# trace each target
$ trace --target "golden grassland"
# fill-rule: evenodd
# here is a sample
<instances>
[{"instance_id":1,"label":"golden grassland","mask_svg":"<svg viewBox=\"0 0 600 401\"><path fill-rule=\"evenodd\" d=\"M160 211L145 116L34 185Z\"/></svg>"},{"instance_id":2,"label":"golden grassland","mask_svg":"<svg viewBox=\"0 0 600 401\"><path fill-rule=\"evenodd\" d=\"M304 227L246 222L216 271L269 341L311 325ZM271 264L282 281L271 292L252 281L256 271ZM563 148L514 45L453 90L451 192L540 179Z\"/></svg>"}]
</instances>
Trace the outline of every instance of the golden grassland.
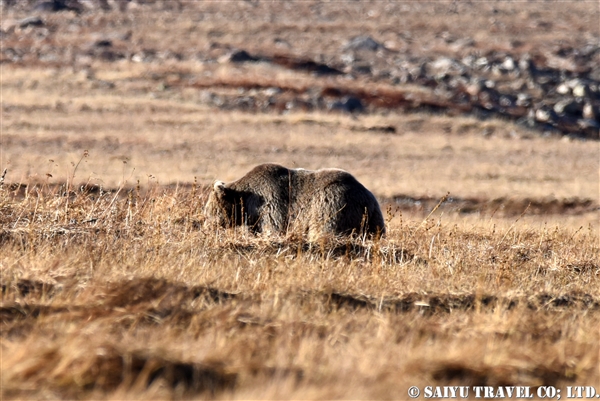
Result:
<instances>
[{"instance_id":1,"label":"golden grassland","mask_svg":"<svg viewBox=\"0 0 600 401\"><path fill-rule=\"evenodd\" d=\"M360 238L310 244L291 237L256 237L242 230L203 230L201 210L206 193L201 189L175 190L157 186L145 193L132 189L128 194L70 191L42 186L19 198L5 186L0 194L2 290L2 393L5 398L159 399L182 396L228 398L404 398L409 385L599 385L600 272L598 235L594 229L568 230L555 225L535 229L503 219L464 225L435 214L420 222L392 210L387 213L388 236L376 242Z\"/></svg>"},{"instance_id":2,"label":"golden grassland","mask_svg":"<svg viewBox=\"0 0 600 401\"><path fill-rule=\"evenodd\" d=\"M374 399L406 399L409 386L448 385L594 386L600 391L600 341L599 142L546 136L503 120L418 112L376 112L366 115L298 111L255 113L220 109L202 100L208 93L247 93L249 84L287 88L346 85L369 88L374 82L314 76L265 63L242 64L196 62L191 55L240 48L259 54L286 53L315 60L338 52L346 40L359 33L376 35L391 51L461 55L446 39L471 37L481 51L511 49L520 54L558 41L575 47L590 40L599 11L588 2L546 3L475 2L350 3L286 2L186 3L187 12L169 12L176 2L131 3L129 13L57 13L44 16L50 36L26 29L1 38L3 46L26 47L41 55L56 50L64 57L55 62L1 62L0 174L7 169L0 185L0 399ZM297 236L263 237L238 229L212 231L203 227L202 207L213 179L234 180L262 161L307 168L340 167L354 174L381 201L389 230L383 239L345 238L309 243ZM182 53L186 57L141 64L128 59L109 62L88 55L96 40L108 37L116 50ZM3 12L1 29L6 32L25 14ZM460 207L446 202L429 214L448 192ZM196 76L196 85L181 85L183 76ZM404 89L431 95L425 88Z\"/></svg>"},{"instance_id":3,"label":"golden grassland","mask_svg":"<svg viewBox=\"0 0 600 401\"><path fill-rule=\"evenodd\" d=\"M495 120L480 121L472 117L455 117L423 113L362 116L357 119L350 116L318 113L254 114L217 110L171 95L164 99L154 99L145 94L107 92L80 87L74 74L54 74L50 71L4 68L2 93L5 106L2 116L3 165L8 168L11 182L56 183L68 176L85 149L91 154L78 168L77 181L115 188L127 181L129 185L162 183L192 182L195 176L202 184L210 184L213 179L231 180L239 177L259 162L278 162L291 167L317 168L331 166L344 168L354 173L379 196L388 197L398 194L441 196L449 192L456 196L493 198L503 196L597 199L600 190L598 179L600 150L596 142L558 140L554 137L543 138L505 121ZM389 126L396 127L398 134L389 134L376 129ZM64 86L71 91L67 100L59 93ZM37 81L34 89L25 89Z\"/></svg>"}]
</instances>

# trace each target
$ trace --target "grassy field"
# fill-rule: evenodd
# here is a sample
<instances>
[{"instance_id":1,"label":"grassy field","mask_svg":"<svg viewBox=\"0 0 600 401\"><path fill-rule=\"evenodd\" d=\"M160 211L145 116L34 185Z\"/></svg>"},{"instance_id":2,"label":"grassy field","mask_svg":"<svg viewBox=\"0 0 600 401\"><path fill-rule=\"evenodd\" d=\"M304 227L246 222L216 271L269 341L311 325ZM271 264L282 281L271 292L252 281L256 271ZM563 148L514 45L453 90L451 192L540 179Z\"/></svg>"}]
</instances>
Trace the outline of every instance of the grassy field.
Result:
<instances>
[{"instance_id":1,"label":"grassy field","mask_svg":"<svg viewBox=\"0 0 600 401\"><path fill-rule=\"evenodd\" d=\"M2 262L3 395L9 398L165 398L194 395L226 398L404 398L410 385L551 385L598 384L600 304L598 270L599 247L596 229L567 230L556 225L533 229L518 223L492 220L475 224L432 217L422 224L395 213L388 215L388 238L377 242L343 240L334 244L304 244L292 238L257 238L241 230L230 232L205 232L201 228L202 193L156 187L148 194L72 193L68 196L42 187L36 193L15 201L6 189L2 192Z\"/></svg>"},{"instance_id":2,"label":"grassy field","mask_svg":"<svg viewBox=\"0 0 600 401\"><path fill-rule=\"evenodd\" d=\"M581 385L600 387L600 280L599 201L600 143L529 130L513 121L463 114L377 109L361 114L292 109L258 112L215 105L214 99L237 99L268 88L354 87L370 89L384 84L375 80L322 77L267 63L235 64L220 59L232 47L265 54L284 50L296 57L332 61L346 40L358 32L373 35L394 51L450 55L463 50L448 45L447 36L473 38L479 51L506 49L522 52L551 49L559 43L579 48L599 33L590 26L599 13L590 2L546 3L344 3L344 7L318 2L149 2L131 2L127 11L44 14L45 28L18 27L26 9L2 7L0 158L0 245L1 300L0 305L0 398L5 399L406 399L409 386L464 385L558 387ZM213 231L203 227L203 207L213 180L232 181L263 161L307 168L337 167L350 171L379 198L388 228L386 237L376 241L357 238L311 244L294 236L258 237L242 229ZM96 55L98 40L109 38L114 52L126 55L115 60ZM426 91L408 84L397 89L415 94ZM18 61L8 61L7 47L22 56ZM138 60L154 53L154 61Z\"/></svg>"}]
</instances>

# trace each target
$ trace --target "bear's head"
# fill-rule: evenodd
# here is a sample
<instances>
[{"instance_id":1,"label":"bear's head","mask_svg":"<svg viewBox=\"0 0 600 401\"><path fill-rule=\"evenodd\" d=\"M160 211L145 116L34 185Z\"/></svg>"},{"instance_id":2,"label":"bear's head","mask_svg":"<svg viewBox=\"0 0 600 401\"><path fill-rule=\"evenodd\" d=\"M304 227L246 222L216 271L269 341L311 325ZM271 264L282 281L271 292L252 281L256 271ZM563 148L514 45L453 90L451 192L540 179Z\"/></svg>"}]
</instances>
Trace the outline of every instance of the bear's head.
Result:
<instances>
[{"instance_id":1,"label":"bear's head","mask_svg":"<svg viewBox=\"0 0 600 401\"><path fill-rule=\"evenodd\" d=\"M227 228L244 224L253 227L258 217L255 212L255 208L253 204L254 194L234 189L229 187L222 181L216 181L210 194L204 209L205 221L205 225L215 225Z\"/></svg>"}]
</instances>

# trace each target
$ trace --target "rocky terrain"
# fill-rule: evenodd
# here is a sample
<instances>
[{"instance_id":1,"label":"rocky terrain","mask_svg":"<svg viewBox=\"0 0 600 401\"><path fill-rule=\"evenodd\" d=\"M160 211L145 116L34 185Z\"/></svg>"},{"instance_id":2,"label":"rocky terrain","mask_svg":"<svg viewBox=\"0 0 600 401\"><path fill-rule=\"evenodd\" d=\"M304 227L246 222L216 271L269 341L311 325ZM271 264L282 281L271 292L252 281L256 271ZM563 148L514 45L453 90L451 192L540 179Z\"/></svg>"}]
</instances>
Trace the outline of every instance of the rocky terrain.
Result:
<instances>
[{"instance_id":1,"label":"rocky terrain","mask_svg":"<svg viewBox=\"0 0 600 401\"><path fill-rule=\"evenodd\" d=\"M552 3L552 11L541 4L525 4L520 10L504 2L485 5L471 3L397 4L359 3L342 9L330 3L309 2L268 5L261 2L241 2L230 8L202 2L156 1L98 1L68 0L7 2L3 3L0 62L4 65L45 67L81 71L89 82L107 90L118 90L135 80L150 82L158 97L195 89L196 101L225 109L255 112L326 111L359 114L424 111L452 115L474 115L481 119L496 118L509 120L542 133L593 139L599 139L600 119L600 41L597 4L585 2ZM153 71L142 76L119 79L101 79L95 76L99 63L121 69L124 63L141 63ZM567 6L570 14L563 22L552 18ZM481 26L487 25L487 36L481 36ZM347 17L356 24L339 21Z\"/></svg>"}]
</instances>

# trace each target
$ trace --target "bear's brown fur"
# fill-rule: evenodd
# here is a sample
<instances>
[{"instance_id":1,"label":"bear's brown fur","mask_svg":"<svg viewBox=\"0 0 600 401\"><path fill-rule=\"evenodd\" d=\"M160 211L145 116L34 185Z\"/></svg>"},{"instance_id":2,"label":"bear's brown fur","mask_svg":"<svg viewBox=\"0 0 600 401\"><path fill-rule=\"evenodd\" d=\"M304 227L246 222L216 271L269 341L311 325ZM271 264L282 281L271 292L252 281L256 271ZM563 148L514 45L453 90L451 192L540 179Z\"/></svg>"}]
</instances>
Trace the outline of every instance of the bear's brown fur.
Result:
<instances>
[{"instance_id":1,"label":"bear's brown fur","mask_svg":"<svg viewBox=\"0 0 600 401\"><path fill-rule=\"evenodd\" d=\"M343 235L367 233L374 235L383 235L385 231L384 220L378 203L374 195L346 171L335 169L324 169L313 171L301 169L291 169L275 164L263 164L256 167L240 179L227 184L220 181L216 182L205 206L206 223L227 227L245 225L255 232L283 234L293 232L308 236L311 241L328 234Z\"/></svg>"}]
</instances>

